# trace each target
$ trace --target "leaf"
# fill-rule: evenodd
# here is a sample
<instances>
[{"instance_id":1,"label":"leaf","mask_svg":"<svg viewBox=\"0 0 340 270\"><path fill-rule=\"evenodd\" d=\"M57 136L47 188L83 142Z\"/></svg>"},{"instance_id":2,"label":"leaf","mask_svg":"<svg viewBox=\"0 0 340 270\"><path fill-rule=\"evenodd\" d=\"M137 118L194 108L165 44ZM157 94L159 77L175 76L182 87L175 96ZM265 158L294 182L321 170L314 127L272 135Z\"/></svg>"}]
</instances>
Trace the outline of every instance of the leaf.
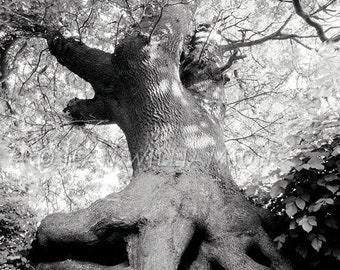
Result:
<instances>
[{"instance_id":1,"label":"leaf","mask_svg":"<svg viewBox=\"0 0 340 270\"><path fill-rule=\"evenodd\" d=\"M336 156L340 154L340 146L339 146L335 148L334 148L333 152L331 154L332 156Z\"/></svg>"},{"instance_id":2,"label":"leaf","mask_svg":"<svg viewBox=\"0 0 340 270\"><path fill-rule=\"evenodd\" d=\"M324 253L327 257L328 256L332 254L332 249L331 248L327 248Z\"/></svg>"},{"instance_id":3,"label":"leaf","mask_svg":"<svg viewBox=\"0 0 340 270\"><path fill-rule=\"evenodd\" d=\"M292 182L294 179L294 177L295 173L291 173L287 175L286 174L284 179L288 181L288 182Z\"/></svg>"},{"instance_id":4,"label":"leaf","mask_svg":"<svg viewBox=\"0 0 340 270\"><path fill-rule=\"evenodd\" d=\"M323 205L327 205L325 204L332 205L334 204L334 200L331 198L322 198L318 200L317 199L316 203L321 203Z\"/></svg>"},{"instance_id":5,"label":"leaf","mask_svg":"<svg viewBox=\"0 0 340 270\"><path fill-rule=\"evenodd\" d=\"M303 153L303 156L306 157L313 158L317 157L319 158L329 155L328 153L322 150L323 151L318 150L318 151L313 150L313 152L307 152Z\"/></svg>"},{"instance_id":6,"label":"leaf","mask_svg":"<svg viewBox=\"0 0 340 270\"><path fill-rule=\"evenodd\" d=\"M291 221L289 226L289 230L293 230L297 228L297 225L295 221L293 221L295 220Z\"/></svg>"},{"instance_id":7,"label":"leaf","mask_svg":"<svg viewBox=\"0 0 340 270\"><path fill-rule=\"evenodd\" d=\"M270 196L273 198L277 197L279 195L284 192L284 191L288 184L288 182L284 180L280 180L276 182L272 187L270 192Z\"/></svg>"},{"instance_id":8,"label":"leaf","mask_svg":"<svg viewBox=\"0 0 340 270\"><path fill-rule=\"evenodd\" d=\"M282 164L281 162L280 168L283 174L288 174L295 165L295 163L289 160L284 161Z\"/></svg>"},{"instance_id":9,"label":"leaf","mask_svg":"<svg viewBox=\"0 0 340 270\"><path fill-rule=\"evenodd\" d=\"M308 234L311 230L312 232L313 226L306 221L307 222L305 222L301 224L304 231L308 232Z\"/></svg>"},{"instance_id":10,"label":"leaf","mask_svg":"<svg viewBox=\"0 0 340 270\"><path fill-rule=\"evenodd\" d=\"M321 248L323 243L320 239L316 238L314 238L311 244L314 249L318 252L319 252Z\"/></svg>"},{"instance_id":11,"label":"leaf","mask_svg":"<svg viewBox=\"0 0 340 270\"><path fill-rule=\"evenodd\" d=\"M333 217L326 217L325 222L326 226L333 229L337 229L339 228L339 224L337 219Z\"/></svg>"},{"instance_id":12,"label":"leaf","mask_svg":"<svg viewBox=\"0 0 340 270\"><path fill-rule=\"evenodd\" d=\"M299 198L297 198L295 202L298 208L302 210L305 208L306 203L303 199Z\"/></svg>"},{"instance_id":13,"label":"leaf","mask_svg":"<svg viewBox=\"0 0 340 270\"><path fill-rule=\"evenodd\" d=\"M9 155L9 151L8 151L9 149L4 145L0 144L0 166L1 168L5 168L10 165L11 156Z\"/></svg>"},{"instance_id":14,"label":"leaf","mask_svg":"<svg viewBox=\"0 0 340 270\"><path fill-rule=\"evenodd\" d=\"M328 175L324 177L325 181L327 182L331 182L335 180L339 180L340 179L336 176L338 175L330 174L332 175Z\"/></svg>"},{"instance_id":15,"label":"leaf","mask_svg":"<svg viewBox=\"0 0 340 270\"><path fill-rule=\"evenodd\" d=\"M281 234L281 235L276 237L273 241L276 243L277 243L277 248L280 249L281 249L283 245L286 241L287 235L285 234Z\"/></svg>"},{"instance_id":16,"label":"leaf","mask_svg":"<svg viewBox=\"0 0 340 270\"><path fill-rule=\"evenodd\" d=\"M296 199L296 196L290 196L286 198L286 200L285 198L283 202L286 204L289 203L295 203Z\"/></svg>"},{"instance_id":17,"label":"leaf","mask_svg":"<svg viewBox=\"0 0 340 270\"><path fill-rule=\"evenodd\" d=\"M285 189L287 187L288 183L288 181L284 180L280 180L279 182L278 180L280 187L281 187Z\"/></svg>"},{"instance_id":18,"label":"leaf","mask_svg":"<svg viewBox=\"0 0 340 270\"><path fill-rule=\"evenodd\" d=\"M286 206L286 212L289 217L291 217L295 215L298 211L298 210L294 202L289 202L291 203L287 203Z\"/></svg>"},{"instance_id":19,"label":"leaf","mask_svg":"<svg viewBox=\"0 0 340 270\"><path fill-rule=\"evenodd\" d=\"M300 245L296 247L296 251L299 255L305 259L306 258L308 254L308 249L304 246Z\"/></svg>"},{"instance_id":20,"label":"leaf","mask_svg":"<svg viewBox=\"0 0 340 270\"><path fill-rule=\"evenodd\" d=\"M311 167L312 166L308 164L304 164L298 167L299 172L302 168L303 169L309 170Z\"/></svg>"},{"instance_id":21,"label":"leaf","mask_svg":"<svg viewBox=\"0 0 340 270\"><path fill-rule=\"evenodd\" d=\"M318 185L321 186L326 186L326 182L325 179L319 179L317 182Z\"/></svg>"},{"instance_id":22,"label":"leaf","mask_svg":"<svg viewBox=\"0 0 340 270\"><path fill-rule=\"evenodd\" d=\"M319 240L323 241L321 242L326 242L326 237L324 235L320 234L317 235L319 236L317 236Z\"/></svg>"},{"instance_id":23,"label":"leaf","mask_svg":"<svg viewBox=\"0 0 340 270\"><path fill-rule=\"evenodd\" d=\"M300 166L303 162L300 157L301 156L297 156L293 158L290 160L290 161L294 163L294 167Z\"/></svg>"},{"instance_id":24,"label":"leaf","mask_svg":"<svg viewBox=\"0 0 340 270\"><path fill-rule=\"evenodd\" d=\"M313 228L313 226L317 226L316 216L307 216L305 215L297 220L297 222L305 231L309 233Z\"/></svg>"},{"instance_id":25,"label":"leaf","mask_svg":"<svg viewBox=\"0 0 340 270\"><path fill-rule=\"evenodd\" d=\"M301 198L306 202L308 202L309 201L311 196L309 195L311 194L305 193L301 195Z\"/></svg>"},{"instance_id":26,"label":"leaf","mask_svg":"<svg viewBox=\"0 0 340 270\"><path fill-rule=\"evenodd\" d=\"M339 190L340 186L338 184L332 185L328 184L327 183L326 188L334 194L335 193Z\"/></svg>"},{"instance_id":27,"label":"leaf","mask_svg":"<svg viewBox=\"0 0 340 270\"><path fill-rule=\"evenodd\" d=\"M317 157L315 157L311 158L308 162L308 166L309 164L311 169L312 168L319 170L324 170L325 167L324 166L322 163L322 160L321 159Z\"/></svg>"},{"instance_id":28,"label":"leaf","mask_svg":"<svg viewBox=\"0 0 340 270\"><path fill-rule=\"evenodd\" d=\"M316 217L314 216L309 216L308 219L308 223L313 226L317 226L317 224Z\"/></svg>"},{"instance_id":29,"label":"leaf","mask_svg":"<svg viewBox=\"0 0 340 270\"><path fill-rule=\"evenodd\" d=\"M316 236L316 234L308 234L307 239L307 240L312 241Z\"/></svg>"},{"instance_id":30,"label":"leaf","mask_svg":"<svg viewBox=\"0 0 340 270\"><path fill-rule=\"evenodd\" d=\"M271 189L270 194L271 198L275 198L276 197L282 193L283 193L284 189L283 189L278 185L276 185L274 184Z\"/></svg>"},{"instance_id":31,"label":"leaf","mask_svg":"<svg viewBox=\"0 0 340 270\"><path fill-rule=\"evenodd\" d=\"M278 176L280 173L281 171L278 167L277 169L270 171L268 175L271 176Z\"/></svg>"},{"instance_id":32,"label":"leaf","mask_svg":"<svg viewBox=\"0 0 340 270\"><path fill-rule=\"evenodd\" d=\"M7 258L9 261L13 261L18 260L21 258L19 255L10 255L12 256L8 256Z\"/></svg>"},{"instance_id":33,"label":"leaf","mask_svg":"<svg viewBox=\"0 0 340 270\"><path fill-rule=\"evenodd\" d=\"M301 142L301 138L298 136L294 135L290 135L286 137L285 140L286 141L288 145L292 146L296 146L297 145Z\"/></svg>"},{"instance_id":34,"label":"leaf","mask_svg":"<svg viewBox=\"0 0 340 270\"><path fill-rule=\"evenodd\" d=\"M320 209L322 205L323 204L320 203L316 204L312 204L312 205L308 207L308 211L311 212L318 212Z\"/></svg>"},{"instance_id":35,"label":"leaf","mask_svg":"<svg viewBox=\"0 0 340 270\"><path fill-rule=\"evenodd\" d=\"M258 189L258 186L256 186L252 185L252 186L247 187L245 191L245 193L246 197L250 197L254 195L254 193L255 195Z\"/></svg>"},{"instance_id":36,"label":"leaf","mask_svg":"<svg viewBox=\"0 0 340 270\"><path fill-rule=\"evenodd\" d=\"M308 208L309 212L318 212L322 206L328 205L332 205L334 204L334 200L330 198L322 198L318 200Z\"/></svg>"},{"instance_id":37,"label":"leaf","mask_svg":"<svg viewBox=\"0 0 340 270\"><path fill-rule=\"evenodd\" d=\"M340 249L337 249L333 250L333 255L339 262L340 260Z\"/></svg>"}]
</instances>

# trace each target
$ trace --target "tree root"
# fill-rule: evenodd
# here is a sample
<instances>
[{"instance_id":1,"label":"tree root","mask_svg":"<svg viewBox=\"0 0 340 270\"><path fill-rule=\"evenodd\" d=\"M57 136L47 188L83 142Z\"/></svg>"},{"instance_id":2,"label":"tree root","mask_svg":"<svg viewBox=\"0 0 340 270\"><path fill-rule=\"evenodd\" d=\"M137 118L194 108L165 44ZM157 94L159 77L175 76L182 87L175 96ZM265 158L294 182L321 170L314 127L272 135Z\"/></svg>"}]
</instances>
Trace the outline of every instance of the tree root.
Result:
<instances>
[{"instance_id":1,"label":"tree root","mask_svg":"<svg viewBox=\"0 0 340 270\"><path fill-rule=\"evenodd\" d=\"M66 270L70 269L75 270L131 270L133 269L124 264L122 264L114 266L105 266L97 264L86 262L85 262L70 260L71 259L60 262L46 263L42 263L35 269L38 270Z\"/></svg>"},{"instance_id":2,"label":"tree root","mask_svg":"<svg viewBox=\"0 0 340 270\"><path fill-rule=\"evenodd\" d=\"M54 252L59 249L68 250L62 259L50 256L50 261L39 265L37 269L77 270L106 269L110 270L121 269L169 270L180 269L200 270L217 269L240 270L288 270L293 269L289 262L278 253L262 227L261 220L256 212L256 208L247 201L237 190L236 186L230 185L227 191L222 192L216 180L201 176L194 177L185 175L167 176L146 175L137 177L124 191L109 196L92 204L89 208L70 214L54 214L46 218L39 228L37 235L37 245L40 250ZM99 245L110 251L109 255L116 258L115 263L105 264L100 261L94 262L94 255ZM196 243L197 252L188 252L188 248L193 249L191 242L198 229L201 233L201 240ZM83 250L93 250L92 255L81 256ZM76 257L80 261L64 260Z\"/></svg>"}]
</instances>

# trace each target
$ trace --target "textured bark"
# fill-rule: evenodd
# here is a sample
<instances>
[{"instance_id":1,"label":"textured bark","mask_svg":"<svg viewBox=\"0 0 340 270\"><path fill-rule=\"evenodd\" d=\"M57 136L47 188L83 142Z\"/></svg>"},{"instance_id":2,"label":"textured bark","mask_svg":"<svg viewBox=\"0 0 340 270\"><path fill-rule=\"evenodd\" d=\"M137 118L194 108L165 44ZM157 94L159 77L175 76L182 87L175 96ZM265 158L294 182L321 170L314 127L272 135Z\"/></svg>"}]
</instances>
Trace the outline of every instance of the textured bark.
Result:
<instances>
[{"instance_id":1,"label":"textured bark","mask_svg":"<svg viewBox=\"0 0 340 270\"><path fill-rule=\"evenodd\" d=\"M9 95L7 81L9 75L8 68L8 53L11 48L14 44L16 40L17 39L13 36L7 36L1 41L0 46L0 91L1 89L0 95L1 101L5 104L6 108L9 112L9 113L14 114L15 112L12 107L8 98Z\"/></svg>"},{"instance_id":2,"label":"textured bark","mask_svg":"<svg viewBox=\"0 0 340 270\"><path fill-rule=\"evenodd\" d=\"M64 39L59 33L53 33L48 41L51 52L59 62L92 84L95 94L94 100L72 100L65 109L77 120L104 120L117 123L126 135L134 169L134 177L126 189L95 202L89 208L69 214L53 214L44 219L39 228L32 256L44 261L36 269L139 269L154 270L195 269L262 270L268 269L283 270L292 269L288 261L277 252L263 228L263 220L256 208L244 198L230 176L226 162L222 131L216 119L211 118L188 89L202 80L212 87L219 87L224 76L198 75L194 72L187 72L183 87L180 75L180 56L192 11L191 4L170 3L170 5L154 7L152 13L142 19L135 32L123 39L112 55L95 50L71 39ZM103 250L107 252L103 259L100 254ZM212 70L203 65L203 71Z\"/></svg>"}]
</instances>

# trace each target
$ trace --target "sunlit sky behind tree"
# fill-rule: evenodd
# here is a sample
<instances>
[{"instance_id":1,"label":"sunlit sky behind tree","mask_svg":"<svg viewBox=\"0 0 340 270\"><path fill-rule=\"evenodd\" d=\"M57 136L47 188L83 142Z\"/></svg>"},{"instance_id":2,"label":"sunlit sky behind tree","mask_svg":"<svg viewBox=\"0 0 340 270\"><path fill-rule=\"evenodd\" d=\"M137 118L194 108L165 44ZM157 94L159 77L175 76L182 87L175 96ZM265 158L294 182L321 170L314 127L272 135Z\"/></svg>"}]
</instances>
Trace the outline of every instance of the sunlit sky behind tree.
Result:
<instances>
[{"instance_id":1,"label":"sunlit sky behind tree","mask_svg":"<svg viewBox=\"0 0 340 270\"><path fill-rule=\"evenodd\" d=\"M241 46L236 50L244 57L234 63L226 72L230 80L225 86L224 93L225 99L216 101L207 94L207 105L213 113L221 115L221 111L213 108L218 103L222 103L224 109L221 122L229 152L232 173L236 181L242 186L270 185L277 180L281 173L286 173L294 164L289 159L300 151L312 148L339 133L340 85L340 58L339 45L321 43L313 28L296 15L291 4L284 1L203 1L192 26L210 22L211 28L202 35L202 40L209 40L208 50L220 59L221 65L227 61L234 51L230 50L219 54L216 47L229 45L233 42L250 42L277 33L269 40L253 46ZM5 38L12 32L20 36L8 53L9 76L6 80L8 92L1 94L0 169L1 179L30 192L30 205L39 209L42 216L49 212L75 209L124 186L131 172L128 153L122 133L116 126L72 126L69 119L62 111L68 100L74 97L83 98L93 97L91 86L57 63L47 50L47 43L37 35L24 33L13 27L1 16L0 35ZM90 46L112 52L119 41L129 30L127 25L144 11L138 7L139 1L131 2L130 10L124 8L119 1L1 1L1 11L22 11L33 16L30 20L56 27L66 36L74 36ZM317 15L329 38L336 37L339 31L339 3L334 3L326 12L320 11ZM303 1L305 12L312 13L329 1ZM284 25L282 32L276 32Z\"/></svg>"}]
</instances>

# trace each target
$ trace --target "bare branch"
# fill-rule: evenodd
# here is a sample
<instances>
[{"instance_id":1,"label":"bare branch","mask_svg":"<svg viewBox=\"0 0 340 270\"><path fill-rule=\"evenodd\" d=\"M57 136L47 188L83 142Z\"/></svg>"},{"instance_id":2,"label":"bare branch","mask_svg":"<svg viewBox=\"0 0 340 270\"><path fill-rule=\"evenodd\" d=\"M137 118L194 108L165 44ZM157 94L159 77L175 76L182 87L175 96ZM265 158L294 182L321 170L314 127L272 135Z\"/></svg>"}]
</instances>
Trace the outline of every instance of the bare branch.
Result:
<instances>
[{"instance_id":1,"label":"bare branch","mask_svg":"<svg viewBox=\"0 0 340 270\"><path fill-rule=\"evenodd\" d=\"M275 39L282 35L282 31L286 26L288 24L292 17L292 15L290 15L280 28L276 31L271 34L255 40L247 41L243 42L243 41L233 43L226 45L221 46L221 50L222 49L225 51L236 50L234 49L245 47L249 47L261 44L267 41Z\"/></svg>"},{"instance_id":2,"label":"bare branch","mask_svg":"<svg viewBox=\"0 0 340 270\"><path fill-rule=\"evenodd\" d=\"M247 140L251 138L257 137L264 138L272 142L277 144L278 143L274 141L269 138L265 137L260 134L260 132L264 131L268 132L267 129L269 127L274 125L280 120L284 117L282 116L281 116L271 122L268 122L268 124L264 126L263 126L256 130L252 132L248 135L236 138L232 138L225 141L227 142L232 141L236 141L241 144L247 146L253 152L257 155L258 155L257 152L256 152L246 144L241 141Z\"/></svg>"},{"instance_id":3,"label":"bare branch","mask_svg":"<svg viewBox=\"0 0 340 270\"><path fill-rule=\"evenodd\" d=\"M152 30L151 30L148 42L150 43L151 41L152 36L155 30L161 19L163 15L164 6L161 6L160 11L160 13L157 19L157 20L153 26Z\"/></svg>"},{"instance_id":4,"label":"bare branch","mask_svg":"<svg viewBox=\"0 0 340 270\"><path fill-rule=\"evenodd\" d=\"M220 16L222 11L220 11L215 22L211 28L207 37L203 45L198 58L198 62L200 62L205 49L207 45L213 30L215 29L213 28L215 28Z\"/></svg>"},{"instance_id":5,"label":"bare branch","mask_svg":"<svg viewBox=\"0 0 340 270\"><path fill-rule=\"evenodd\" d=\"M326 36L324 31L321 25L313 20L311 18L303 9L301 5L300 0L293 0L293 4L296 14L300 16L306 23L314 28L315 28L316 32L317 32L318 36L322 42L325 42L330 40L326 37Z\"/></svg>"},{"instance_id":6,"label":"bare branch","mask_svg":"<svg viewBox=\"0 0 340 270\"><path fill-rule=\"evenodd\" d=\"M22 90L25 85L31 78L38 69L40 64L43 53L49 49L47 48L43 49L39 54L38 61L28 78L23 82L20 89L18 94L21 95Z\"/></svg>"},{"instance_id":7,"label":"bare branch","mask_svg":"<svg viewBox=\"0 0 340 270\"><path fill-rule=\"evenodd\" d=\"M72 208L73 205L77 205L75 201L70 197L66 189L65 182L65 180L60 170L58 168L58 172L61 179L61 182L62 186L65 196L69 202L69 209L70 211L74 210Z\"/></svg>"},{"instance_id":8,"label":"bare branch","mask_svg":"<svg viewBox=\"0 0 340 270\"><path fill-rule=\"evenodd\" d=\"M318 8L320 9L318 9L309 15L313 16L318 13L322 11L328 10L327 9L328 7L337 1L338 0L330 0L330 1L323 5Z\"/></svg>"},{"instance_id":9,"label":"bare branch","mask_svg":"<svg viewBox=\"0 0 340 270\"><path fill-rule=\"evenodd\" d=\"M226 64L219 68L219 72L223 72L230 68L235 61L246 58L248 56L244 55L238 55L237 56L238 52L236 49L235 51L229 58Z\"/></svg>"},{"instance_id":10,"label":"bare branch","mask_svg":"<svg viewBox=\"0 0 340 270\"><path fill-rule=\"evenodd\" d=\"M116 48L118 43L118 39L119 31L120 24L123 17L123 15L121 15L117 23L117 26L115 40L115 44L114 48Z\"/></svg>"},{"instance_id":11,"label":"bare branch","mask_svg":"<svg viewBox=\"0 0 340 270\"><path fill-rule=\"evenodd\" d=\"M55 30L54 28L47 25L43 25L39 23L37 23L36 19L29 15L22 13L23 12L14 11L10 9L5 6L1 6L2 10L2 14L0 15L7 15L10 17L5 19L6 23L6 25L11 27L22 32L22 35L25 36L28 34L33 37L41 37L46 38L46 34Z\"/></svg>"},{"instance_id":12,"label":"bare branch","mask_svg":"<svg viewBox=\"0 0 340 270\"><path fill-rule=\"evenodd\" d=\"M251 100L264 95L269 95L273 93L272 91L267 91L269 92L263 92L256 94L255 95L243 98L236 101L225 104L225 105L229 107L229 106L236 105L244 101Z\"/></svg>"},{"instance_id":13,"label":"bare branch","mask_svg":"<svg viewBox=\"0 0 340 270\"><path fill-rule=\"evenodd\" d=\"M94 12L94 0L93 0L91 6L90 11L87 17L84 21L82 25L81 25L79 30L81 34L83 32L83 28L84 29L87 27L91 20L93 16Z\"/></svg>"},{"instance_id":14,"label":"bare branch","mask_svg":"<svg viewBox=\"0 0 340 270\"><path fill-rule=\"evenodd\" d=\"M313 48L305 44L300 40L299 39L294 37L293 39L292 37L292 40L304 47L309 50L313 50Z\"/></svg>"}]
</instances>

